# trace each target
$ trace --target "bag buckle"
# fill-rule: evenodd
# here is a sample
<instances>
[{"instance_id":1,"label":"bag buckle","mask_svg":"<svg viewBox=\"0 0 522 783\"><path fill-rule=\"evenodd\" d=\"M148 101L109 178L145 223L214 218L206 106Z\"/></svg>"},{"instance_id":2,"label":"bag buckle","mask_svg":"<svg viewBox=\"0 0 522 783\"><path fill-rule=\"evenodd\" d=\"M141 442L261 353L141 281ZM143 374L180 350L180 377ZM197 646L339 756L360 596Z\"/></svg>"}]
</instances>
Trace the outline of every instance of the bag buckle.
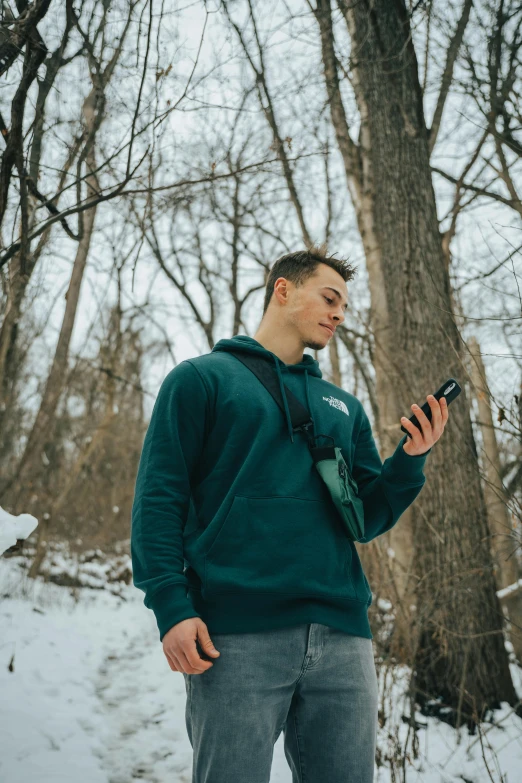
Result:
<instances>
[{"instance_id":1,"label":"bag buckle","mask_svg":"<svg viewBox=\"0 0 522 783\"><path fill-rule=\"evenodd\" d=\"M293 427L293 432L300 432L300 431L304 432L307 438L309 444L314 444L314 439L308 430L313 426L313 421L310 417L309 421L297 426Z\"/></svg>"}]
</instances>

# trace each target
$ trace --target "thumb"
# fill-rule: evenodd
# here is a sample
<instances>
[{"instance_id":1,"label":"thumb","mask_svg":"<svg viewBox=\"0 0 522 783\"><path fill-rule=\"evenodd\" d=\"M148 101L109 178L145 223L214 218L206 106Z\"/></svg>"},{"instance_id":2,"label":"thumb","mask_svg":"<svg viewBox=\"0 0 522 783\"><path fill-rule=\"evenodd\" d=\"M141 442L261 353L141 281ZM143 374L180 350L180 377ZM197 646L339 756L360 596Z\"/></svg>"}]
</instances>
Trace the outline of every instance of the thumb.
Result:
<instances>
[{"instance_id":1,"label":"thumb","mask_svg":"<svg viewBox=\"0 0 522 783\"><path fill-rule=\"evenodd\" d=\"M210 638L206 624L200 624L198 630L198 635L199 643L202 649L206 654L211 655L220 655L219 651L216 650L211 639Z\"/></svg>"}]
</instances>

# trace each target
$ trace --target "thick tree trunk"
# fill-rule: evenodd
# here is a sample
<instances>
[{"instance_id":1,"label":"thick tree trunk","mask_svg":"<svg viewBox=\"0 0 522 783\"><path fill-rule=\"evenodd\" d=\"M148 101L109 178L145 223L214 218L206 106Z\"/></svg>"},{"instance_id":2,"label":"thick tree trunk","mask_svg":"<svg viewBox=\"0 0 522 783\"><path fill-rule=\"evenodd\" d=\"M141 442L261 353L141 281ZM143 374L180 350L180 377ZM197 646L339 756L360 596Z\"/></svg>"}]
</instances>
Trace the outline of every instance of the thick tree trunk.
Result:
<instances>
[{"instance_id":1,"label":"thick tree trunk","mask_svg":"<svg viewBox=\"0 0 522 783\"><path fill-rule=\"evenodd\" d=\"M404 407L415 401L419 404L449 376L462 379L461 341L452 313L449 279L444 261L429 162L428 135L424 120L422 97L408 17L403 1L363 0L358 3L341 3L352 41L351 61L355 92L361 117L360 149L363 197L369 202L364 215L370 216L382 288L377 295L385 299L386 327L387 358L394 370L388 379ZM503 639L503 616L497 596L489 543L486 509L481 486L466 388L452 407L443 437L434 447L426 465L427 483L412 508L416 615L412 629L416 648L413 685L417 701L426 712L445 705L455 709L440 716L459 725L464 718L472 728L486 707L499 707L501 701L517 704Z\"/></svg>"},{"instance_id":2,"label":"thick tree trunk","mask_svg":"<svg viewBox=\"0 0 522 783\"><path fill-rule=\"evenodd\" d=\"M329 102L332 123L343 162L348 189L350 193L365 254L371 299L370 306L370 324L373 346L373 364L375 371L375 398L372 404L380 455L383 460L395 450L397 442L403 434L399 425L400 417L407 411L407 400L416 398L401 394L400 366L396 362L393 332L390 328L390 311L385 291L383 249L376 231L373 194L379 183L374 181L373 171L367 166L366 151L372 143L364 100L358 100L361 116L359 146L352 141L341 95L334 43L334 33L330 0L318 0L315 12L320 31L325 83ZM413 539L411 510L407 509L401 518L400 525L368 546L355 545L371 585L378 590L379 595L392 601L395 612L394 630L389 650L390 655L403 662L411 659L412 655L410 630L413 619L411 606Z\"/></svg>"}]
</instances>

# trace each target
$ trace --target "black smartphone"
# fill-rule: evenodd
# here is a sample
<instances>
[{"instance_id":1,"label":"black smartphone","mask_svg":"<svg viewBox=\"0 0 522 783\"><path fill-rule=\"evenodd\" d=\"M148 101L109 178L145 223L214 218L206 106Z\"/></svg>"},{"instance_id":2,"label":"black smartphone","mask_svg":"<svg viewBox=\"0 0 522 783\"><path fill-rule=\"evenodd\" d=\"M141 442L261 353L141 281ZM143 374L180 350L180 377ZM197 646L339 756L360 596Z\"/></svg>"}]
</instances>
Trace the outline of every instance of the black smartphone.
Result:
<instances>
[{"instance_id":1,"label":"black smartphone","mask_svg":"<svg viewBox=\"0 0 522 783\"><path fill-rule=\"evenodd\" d=\"M448 405L459 395L462 389L458 383L454 378L450 378L443 384L440 387L434 394L435 399L439 400L443 397L445 397ZM427 400L421 407L421 409L425 414L430 422L431 421L432 415L431 408ZM422 432L422 429L415 414L408 419ZM411 435L405 427L401 424L401 430L411 437Z\"/></svg>"}]
</instances>

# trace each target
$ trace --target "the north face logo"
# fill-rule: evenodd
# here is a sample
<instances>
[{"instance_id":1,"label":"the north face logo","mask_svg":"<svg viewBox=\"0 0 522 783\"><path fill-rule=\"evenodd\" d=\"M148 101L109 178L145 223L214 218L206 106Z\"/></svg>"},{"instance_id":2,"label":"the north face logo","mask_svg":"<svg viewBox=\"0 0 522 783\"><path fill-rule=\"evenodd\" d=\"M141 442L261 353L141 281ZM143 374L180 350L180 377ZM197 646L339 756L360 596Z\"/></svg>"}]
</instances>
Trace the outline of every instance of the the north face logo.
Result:
<instances>
[{"instance_id":1,"label":"the north face logo","mask_svg":"<svg viewBox=\"0 0 522 783\"><path fill-rule=\"evenodd\" d=\"M328 401L330 405L342 411L347 415L349 415L349 412L345 403L342 401L332 396L328 397L324 397L321 399Z\"/></svg>"}]
</instances>

